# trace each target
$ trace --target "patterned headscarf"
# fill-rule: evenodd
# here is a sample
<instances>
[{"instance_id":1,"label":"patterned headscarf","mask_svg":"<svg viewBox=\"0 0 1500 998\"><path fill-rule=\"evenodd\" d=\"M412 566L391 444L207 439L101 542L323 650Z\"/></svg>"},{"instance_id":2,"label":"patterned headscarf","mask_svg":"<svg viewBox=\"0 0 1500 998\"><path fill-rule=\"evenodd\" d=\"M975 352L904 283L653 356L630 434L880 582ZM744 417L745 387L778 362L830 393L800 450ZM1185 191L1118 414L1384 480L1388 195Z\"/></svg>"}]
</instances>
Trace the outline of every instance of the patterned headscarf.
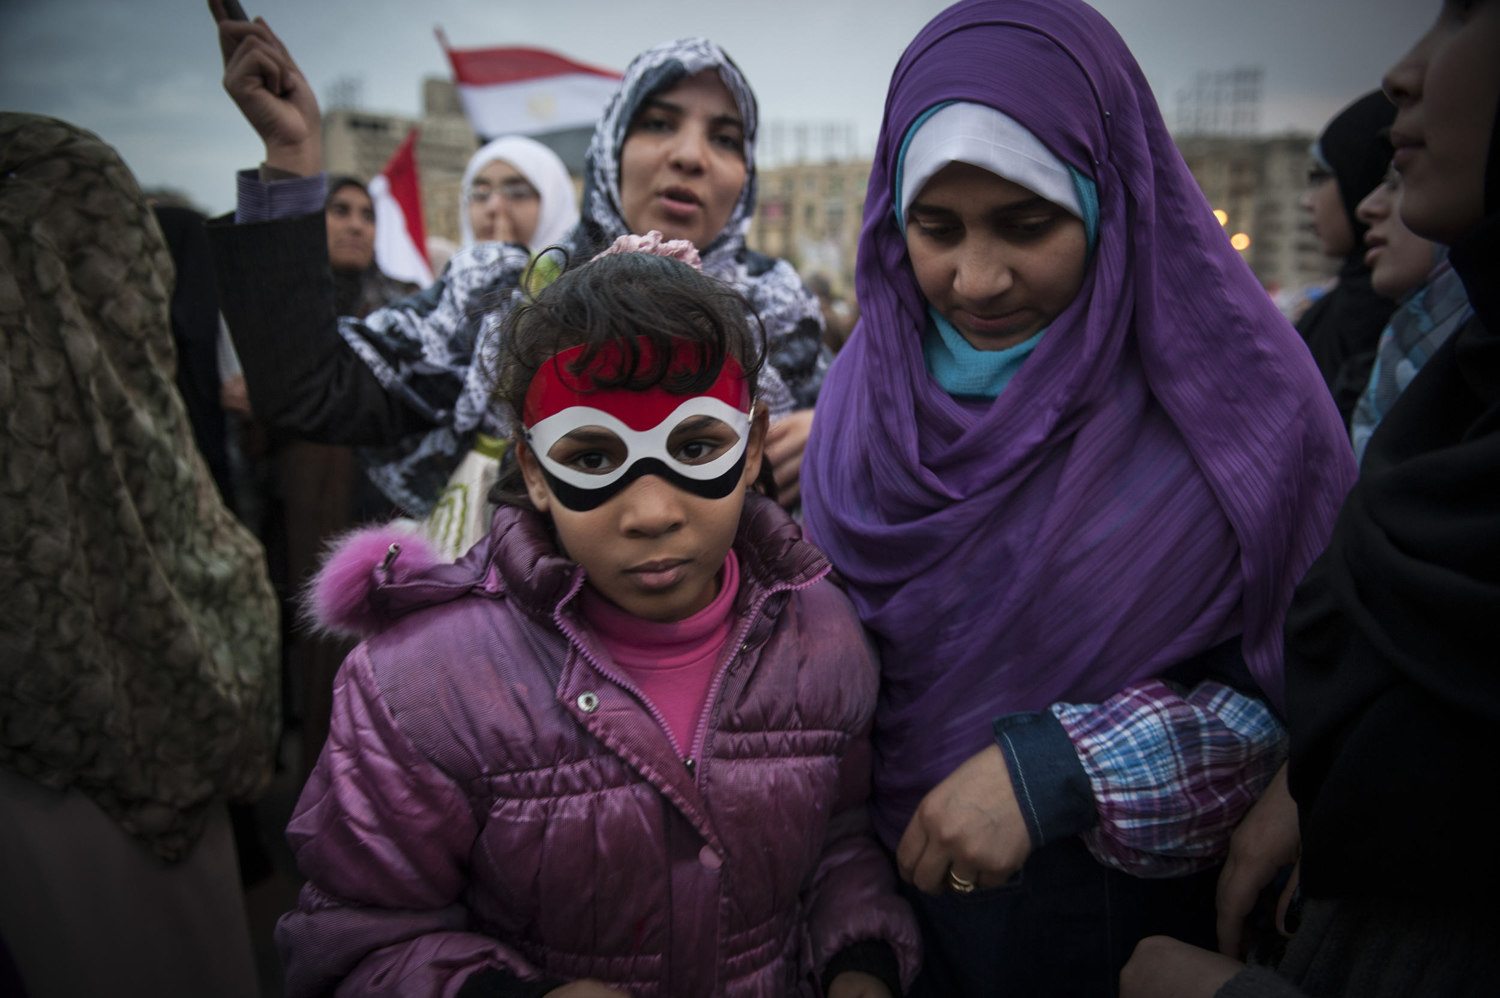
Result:
<instances>
[{"instance_id":1,"label":"patterned headscarf","mask_svg":"<svg viewBox=\"0 0 1500 998\"><path fill-rule=\"evenodd\" d=\"M786 382L798 407L812 406L821 383L821 307L789 263L749 251L744 242L753 217L757 188L755 157L758 111L755 97L739 68L714 42L701 38L686 38L656 46L639 55L626 70L619 89L596 127L587 155L582 206L583 221L572 239L575 255L587 258L630 231L620 204L620 158L631 122L646 100L705 70L715 71L731 95L743 123L746 179L726 225L707 247L698 247L704 272L733 286L750 301L768 336L768 360Z\"/></svg>"},{"instance_id":2,"label":"patterned headscarf","mask_svg":"<svg viewBox=\"0 0 1500 998\"><path fill-rule=\"evenodd\" d=\"M893 75L866 201L857 275L861 322L828 374L803 469L804 510L810 538L827 552L881 646L884 684L875 728L877 829L893 844L924 793L993 739L992 718L1061 702L1094 703L1239 634L1251 672L1274 701L1281 695L1280 626L1295 583L1323 545L1355 467L1340 422L1306 350L1226 238L1167 132L1149 86L1123 41L1103 17L1079 0L969 0L940 13L908 47ZM950 100L984 104L1011 116L1097 187L1099 236L1080 292L994 402L963 402L948 395L926 370L921 349L927 313L892 206L900 141L925 111Z\"/></svg>"},{"instance_id":3,"label":"patterned headscarf","mask_svg":"<svg viewBox=\"0 0 1500 998\"><path fill-rule=\"evenodd\" d=\"M113 150L87 132L46 117L0 113L0 407L4 412L0 517L0 766L52 788L76 788L166 861L184 857L200 836L211 801L256 793L270 777L279 712L279 615L259 545L225 508L197 450L173 374L176 363L168 312L174 273L165 242L135 181Z\"/></svg>"}]
</instances>

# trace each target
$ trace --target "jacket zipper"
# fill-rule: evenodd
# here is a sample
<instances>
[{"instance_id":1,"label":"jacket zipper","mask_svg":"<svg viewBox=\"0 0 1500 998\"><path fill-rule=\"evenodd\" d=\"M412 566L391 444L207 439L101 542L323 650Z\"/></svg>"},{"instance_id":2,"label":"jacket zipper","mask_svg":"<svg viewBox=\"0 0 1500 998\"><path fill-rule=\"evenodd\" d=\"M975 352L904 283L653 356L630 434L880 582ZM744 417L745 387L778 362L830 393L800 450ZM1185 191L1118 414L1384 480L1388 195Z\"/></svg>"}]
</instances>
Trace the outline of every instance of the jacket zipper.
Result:
<instances>
[{"instance_id":1,"label":"jacket zipper","mask_svg":"<svg viewBox=\"0 0 1500 998\"><path fill-rule=\"evenodd\" d=\"M782 583L763 591L744 616L732 642L728 643L729 655L722 667L717 669L711 683L706 700L707 710L702 712L689 749L690 754L685 760L690 773L696 782L697 759L702 758L708 729L717 726L720 708L719 697L723 683L736 658L748 653L749 648L745 641L766 602L773 596L782 592L794 592L811 587L826 576L828 568L799 584Z\"/></svg>"}]
</instances>

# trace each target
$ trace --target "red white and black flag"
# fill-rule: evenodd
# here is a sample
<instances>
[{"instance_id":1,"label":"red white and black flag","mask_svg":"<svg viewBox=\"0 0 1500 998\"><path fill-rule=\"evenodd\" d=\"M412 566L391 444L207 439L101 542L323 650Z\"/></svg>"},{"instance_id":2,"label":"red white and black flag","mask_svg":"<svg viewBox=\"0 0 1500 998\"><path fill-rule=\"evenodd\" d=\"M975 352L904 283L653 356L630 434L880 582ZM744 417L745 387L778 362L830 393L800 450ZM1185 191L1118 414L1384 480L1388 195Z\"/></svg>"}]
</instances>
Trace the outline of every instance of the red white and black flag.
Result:
<instances>
[{"instance_id":1,"label":"red white and black flag","mask_svg":"<svg viewBox=\"0 0 1500 998\"><path fill-rule=\"evenodd\" d=\"M415 152L418 130L413 128L377 176L372 179L368 187L376 215L375 257L378 267L388 276L427 287L433 279L425 248L425 230Z\"/></svg>"},{"instance_id":2,"label":"red white and black flag","mask_svg":"<svg viewBox=\"0 0 1500 998\"><path fill-rule=\"evenodd\" d=\"M535 135L594 125L622 78L620 73L581 63L552 51L526 47L475 49L452 49L440 28L437 37L451 63L460 99L473 130L486 141L507 134Z\"/></svg>"}]
</instances>

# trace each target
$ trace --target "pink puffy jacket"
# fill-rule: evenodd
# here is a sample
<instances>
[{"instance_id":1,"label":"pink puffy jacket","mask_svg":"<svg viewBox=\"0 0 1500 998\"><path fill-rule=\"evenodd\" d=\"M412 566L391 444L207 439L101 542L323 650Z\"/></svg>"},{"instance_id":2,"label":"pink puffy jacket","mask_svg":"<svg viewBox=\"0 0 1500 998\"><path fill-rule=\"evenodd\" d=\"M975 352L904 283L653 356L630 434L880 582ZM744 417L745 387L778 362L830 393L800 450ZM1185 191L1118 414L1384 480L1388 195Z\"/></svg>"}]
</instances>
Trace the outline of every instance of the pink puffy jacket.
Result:
<instances>
[{"instance_id":1,"label":"pink puffy jacket","mask_svg":"<svg viewBox=\"0 0 1500 998\"><path fill-rule=\"evenodd\" d=\"M337 679L330 736L287 831L308 885L277 929L290 994L454 995L470 975L489 966L523 977L596 978L639 996L814 996L828 958L855 942L882 939L894 949L907 985L916 971L919 938L908 907L894 894L892 870L868 830L869 729L877 687L876 666L849 601L825 578L829 565L774 503L751 498L735 541L742 572L731 641L717 677L702 756L687 764L594 637L575 606L583 570L557 553L544 520L532 512L501 510L491 534L456 565L432 566L408 553L382 566L385 539L354 538L325 567L318 592L324 623L375 633L351 653Z\"/></svg>"}]
</instances>

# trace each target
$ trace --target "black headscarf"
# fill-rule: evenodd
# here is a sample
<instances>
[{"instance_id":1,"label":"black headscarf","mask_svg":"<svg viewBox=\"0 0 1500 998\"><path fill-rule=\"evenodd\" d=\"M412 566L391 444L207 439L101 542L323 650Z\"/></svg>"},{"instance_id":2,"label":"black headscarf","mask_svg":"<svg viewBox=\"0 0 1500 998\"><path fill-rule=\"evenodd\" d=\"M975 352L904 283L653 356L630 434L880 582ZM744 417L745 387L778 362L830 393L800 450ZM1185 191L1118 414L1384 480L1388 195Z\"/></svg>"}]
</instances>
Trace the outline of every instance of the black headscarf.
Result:
<instances>
[{"instance_id":1,"label":"black headscarf","mask_svg":"<svg viewBox=\"0 0 1500 998\"><path fill-rule=\"evenodd\" d=\"M1340 269L1335 286L1308 310L1297 324L1347 426L1356 404L1368 381L1380 335L1396 303L1377 294L1372 287L1370 268L1364 264L1366 225L1355 216L1358 203L1382 181L1393 154L1387 133L1395 117L1395 107L1381 91L1374 91L1353 102L1330 121L1314 146L1314 156L1333 172L1354 240Z\"/></svg>"},{"instance_id":2,"label":"black headscarf","mask_svg":"<svg viewBox=\"0 0 1500 998\"><path fill-rule=\"evenodd\" d=\"M332 269L336 314L361 318L378 308L405 297L418 289L417 285L390 277L382 272L373 258L366 268L351 271ZM338 191L346 187L355 187L369 196L368 186L353 176L335 175L328 178L324 210Z\"/></svg>"},{"instance_id":3,"label":"black headscarf","mask_svg":"<svg viewBox=\"0 0 1500 998\"><path fill-rule=\"evenodd\" d=\"M1363 237L1368 227L1356 216L1357 205L1383 180L1393 152L1388 133L1395 117L1396 107L1382 91L1377 90L1363 96L1339 112L1325 127L1316 144L1317 156L1333 173L1354 238L1354 247L1350 255L1363 259L1364 253Z\"/></svg>"},{"instance_id":4,"label":"black headscarf","mask_svg":"<svg viewBox=\"0 0 1500 998\"><path fill-rule=\"evenodd\" d=\"M1485 179L1485 220L1454 244L1450 258L1465 284L1477 314L1434 355L1393 407L1369 443L1359 480L1346 501L1329 547L1300 586L1288 618L1286 663L1292 750L1290 787L1300 806L1303 840L1303 888L1313 898L1372 897L1490 912L1500 880L1500 851L1494 847L1493 800L1499 779L1493 758L1500 733L1500 202L1500 157L1493 125Z\"/></svg>"}]
</instances>

